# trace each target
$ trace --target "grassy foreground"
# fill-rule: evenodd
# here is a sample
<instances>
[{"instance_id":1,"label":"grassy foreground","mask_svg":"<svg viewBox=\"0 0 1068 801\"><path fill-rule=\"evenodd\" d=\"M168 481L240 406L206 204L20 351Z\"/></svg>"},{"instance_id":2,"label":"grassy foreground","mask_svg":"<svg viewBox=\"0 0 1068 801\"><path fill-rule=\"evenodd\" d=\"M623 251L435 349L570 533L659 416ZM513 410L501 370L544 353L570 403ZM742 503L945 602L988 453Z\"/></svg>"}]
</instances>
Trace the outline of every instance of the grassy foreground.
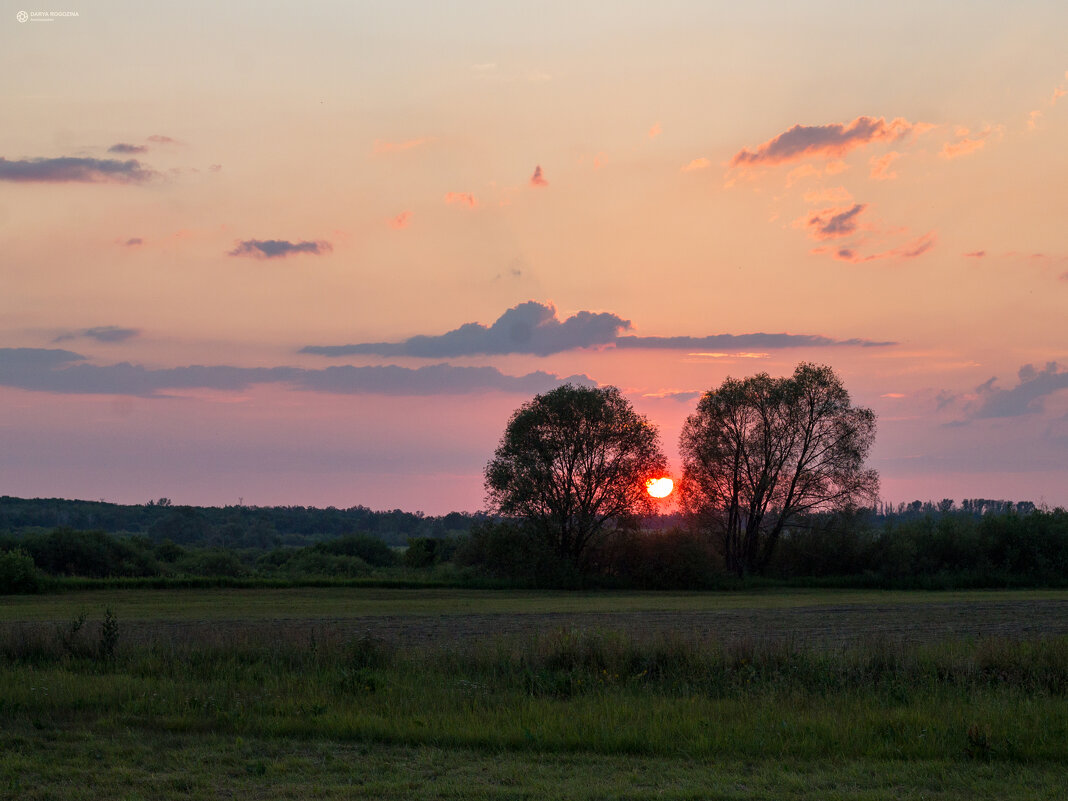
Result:
<instances>
[{"instance_id":1,"label":"grassy foreground","mask_svg":"<svg viewBox=\"0 0 1068 801\"><path fill-rule=\"evenodd\" d=\"M149 610L129 627L122 611L108 624L46 615L53 598L38 598L37 622L0 626L0 798L216 798L224 794L261 798L1060 798L1068 759L1068 638L1033 633L1023 638L983 637L920 642L859 636L848 644L750 638L718 640L682 634L594 630L564 624L519 635L413 642L388 641L338 620L310 619L265 625L245 595L227 623L178 628L160 605L154 622L149 597L132 597L123 611ZM621 604L714 603L705 596L632 596ZM467 601L436 596L395 600L435 608ZM536 595L505 596L497 604L538 609ZM361 612L387 598L348 598ZM577 596L568 603L600 605L605 598ZM564 601L545 595L541 609ZM924 603L911 595L901 610Z\"/></svg>"},{"instance_id":2,"label":"grassy foreground","mask_svg":"<svg viewBox=\"0 0 1068 801\"><path fill-rule=\"evenodd\" d=\"M88 731L63 731L50 736L7 734L0 741L0 798L39 801L215 799L228 797L264 799L540 799L668 799L784 799L796 801L878 801L905 798L969 801L979 799L1058 801L1063 798L1064 767L1053 765L976 764L951 760L717 760L577 754L551 756L522 752L498 752L426 746L365 745L317 739L302 741L203 735L196 738L126 731L101 735Z\"/></svg>"}]
</instances>

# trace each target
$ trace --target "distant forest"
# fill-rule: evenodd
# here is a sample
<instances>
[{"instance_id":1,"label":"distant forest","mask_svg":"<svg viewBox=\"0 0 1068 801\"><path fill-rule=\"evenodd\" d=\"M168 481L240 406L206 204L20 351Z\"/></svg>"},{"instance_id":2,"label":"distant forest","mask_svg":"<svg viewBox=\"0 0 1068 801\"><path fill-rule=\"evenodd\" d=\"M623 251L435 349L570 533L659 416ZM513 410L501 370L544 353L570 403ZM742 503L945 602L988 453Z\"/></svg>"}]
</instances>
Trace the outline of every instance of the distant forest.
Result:
<instances>
[{"instance_id":1,"label":"distant forest","mask_svg":"<svg viewBox=\"0 0 1068 801\"><path fill-rule=\"evenodd\" d=\"M361 505L346 509L293 506L260 507L244 506L209 507L174 505L165 497L140 505L124 505L95 501L52 499L27 499L0 495L0 533L62 527L80 530L98 530L116 534L138 534L157 542L167 540L182 545L267 549L282 546L301 546L356 533L372 536L390 545L405 545L412 537L448 538L467 533L473 524L485 519L486 515L453 512L442 516L429 516L397 510L377 512Z\"/></svg>"},{"instance_id":2,"label":"distant forest","mask_svg":"<svg viewBox=\"0 0 1068 801\"><path fill-rule=\"evenodd\" d=\"M636 526L621 527L601 538L581 565L565 564L518 520L464 513L431 516L394 510L240 506L218 507L174 506L165 498L140 505L2 496L0 500L0 593L50 591L98 583L173 586L350 583L358 584L669 589L712 589L767 585L911 588L1068 587L1068 511L1036 508L1034 503L984 499L886 504L845 514L806 516L786 530L770 563L761 573L740 578L727 572L714 538L680 515L649 517Z\"/></svg>"}]
</instances>

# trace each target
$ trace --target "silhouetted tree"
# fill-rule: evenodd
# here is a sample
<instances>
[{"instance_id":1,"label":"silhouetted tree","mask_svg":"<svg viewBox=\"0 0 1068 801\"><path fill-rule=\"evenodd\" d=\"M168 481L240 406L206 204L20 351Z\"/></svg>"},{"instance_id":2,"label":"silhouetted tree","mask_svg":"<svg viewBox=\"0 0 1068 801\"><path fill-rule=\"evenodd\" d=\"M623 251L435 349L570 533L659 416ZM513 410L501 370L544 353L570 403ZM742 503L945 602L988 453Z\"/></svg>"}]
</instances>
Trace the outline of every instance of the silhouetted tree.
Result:
<instances>
[{"instance_id":1,"label":"silhouetted tree","mask_svg":"<svg viewBox=\"0 0 1068 801\"><path fill-rule=\"evenodd\" d=\"M590 543L612 528L654 510L644 482L664 472L666 463L655 427L643 416L637 413L616 387L588 388L568 384L532 399L513 414L494 456L485 469L488 503L501 515L523 517L529 531L544 538L560 559L578 567Z\"/></svg>"},{"instance_id":2,"label":"silhouetted tree","mask_svg":"<svg viewBox=\"0 0 1068 801\"><path fill-rule=\"evenodd\" d=\"M679 442L684 465L682 488L683 503L719 540L727 569L739 575L760 571L768 564L783 529L803 513L843 509L876 501L878 486L878 475L863 466L875 436L875 415L871 410L851 406L848 393L831 367L801 363L790 378L773 378L764 373L741 380L730 379L701 398L696 412L687 419Z\"/></svg>"}]
</instances>

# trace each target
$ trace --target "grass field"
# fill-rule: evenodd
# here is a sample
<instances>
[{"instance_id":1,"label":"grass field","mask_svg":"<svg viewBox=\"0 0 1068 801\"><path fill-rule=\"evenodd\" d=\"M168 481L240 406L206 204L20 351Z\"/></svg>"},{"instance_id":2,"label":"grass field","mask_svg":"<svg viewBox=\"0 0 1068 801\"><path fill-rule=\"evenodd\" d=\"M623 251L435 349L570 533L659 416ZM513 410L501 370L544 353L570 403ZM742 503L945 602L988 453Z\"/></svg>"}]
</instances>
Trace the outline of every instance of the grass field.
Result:
<instances>
[{"instance_id":1,"label":"grass field","mask_svg":"<svg viewBox=\"0 0 1068 801\"><path fill-rule=\"evenodd\" d=\"M802 591L725 594L562 593L301 589L267 590L100 591L3 599L0 609L0 797L5 798L370 798L1062 798L1068 767L1068 592L913 593ZM112 609L119 624L108 636L100 623L104 608Z\"/></svg>"}]
</instances>

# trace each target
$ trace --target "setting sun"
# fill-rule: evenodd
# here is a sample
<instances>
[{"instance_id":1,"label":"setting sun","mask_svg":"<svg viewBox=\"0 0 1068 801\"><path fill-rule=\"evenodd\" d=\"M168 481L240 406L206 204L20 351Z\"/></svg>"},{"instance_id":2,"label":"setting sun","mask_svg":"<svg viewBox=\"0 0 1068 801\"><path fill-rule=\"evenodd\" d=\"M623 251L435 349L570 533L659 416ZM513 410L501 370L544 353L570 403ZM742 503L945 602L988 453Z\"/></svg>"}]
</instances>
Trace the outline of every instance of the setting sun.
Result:
<instances>
[{"instance_id":1,"label":"setting sun","mask_svg":"<svg viewBox=\"0 0 1068 801\"><path fill-rule=\"evenodd\" d=\"M673 479L666 477L650 479L646 482L646 487L648 492L652 497L659 498L667 497L673 491Z\"/></svg>"}]
</instances>

